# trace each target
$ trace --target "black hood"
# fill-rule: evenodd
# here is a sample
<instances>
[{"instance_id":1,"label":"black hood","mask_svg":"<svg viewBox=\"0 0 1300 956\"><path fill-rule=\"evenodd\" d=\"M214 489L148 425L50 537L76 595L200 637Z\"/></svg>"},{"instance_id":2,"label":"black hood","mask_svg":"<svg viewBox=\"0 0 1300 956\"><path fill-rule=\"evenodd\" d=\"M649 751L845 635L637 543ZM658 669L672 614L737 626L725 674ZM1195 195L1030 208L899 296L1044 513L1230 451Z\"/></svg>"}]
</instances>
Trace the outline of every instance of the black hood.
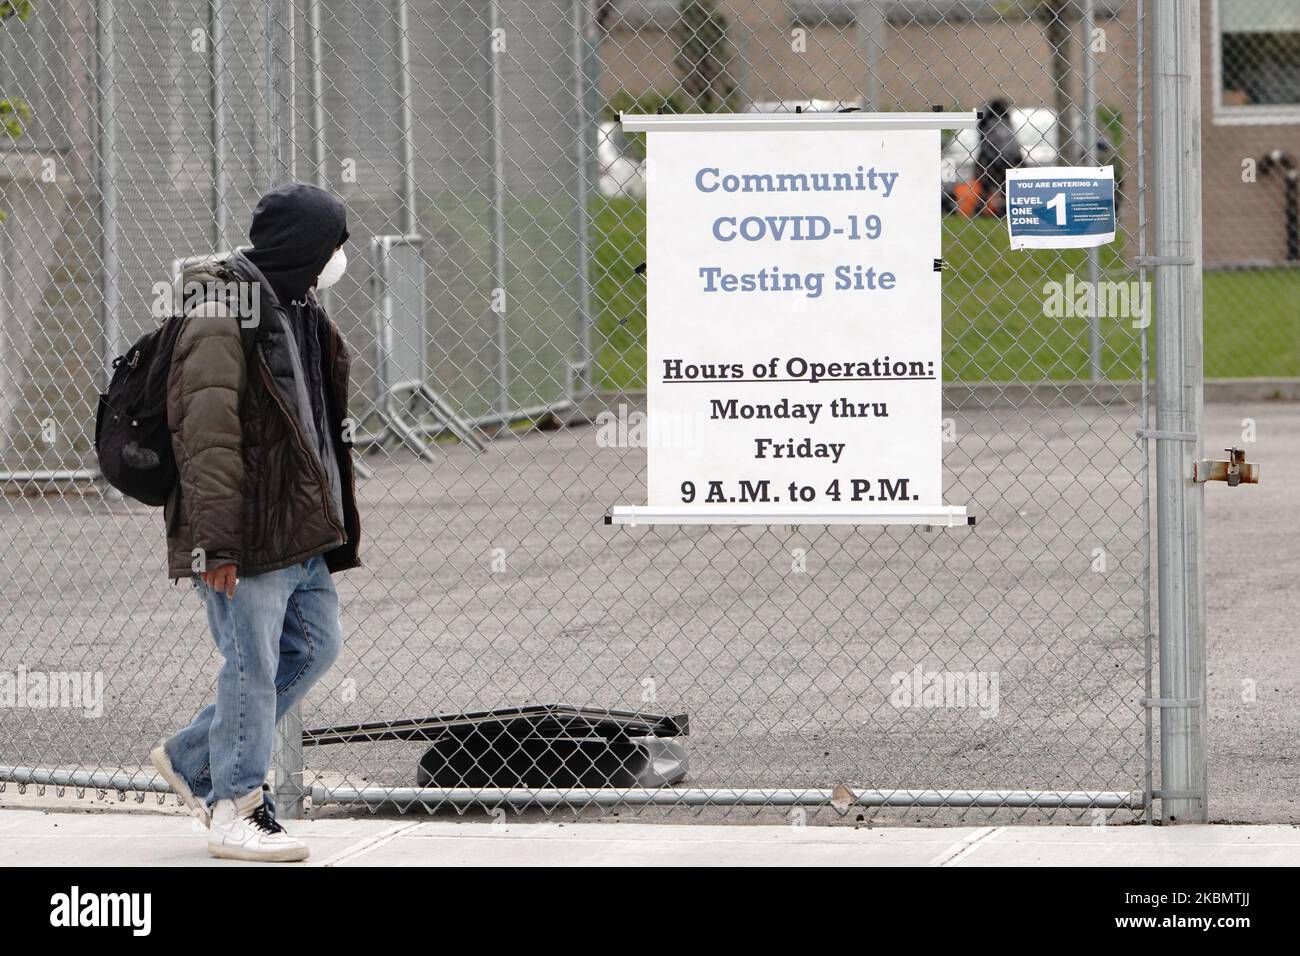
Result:
<instances>
[{"instance_id":1,"label":"black hood","mask_svg":"<svg viewBox=\"0 0 1300 956\"><path fill-rule=\"evenodd\" d=\"M275 189L262 196L254 211L249 233L253 247L243 254L258 267L270 282L278 298L284 303L304 299L307 291L313 286L336 248L348 238L345 209L341 202L323 189L305 183L292 183Z\"/></svg>"}]
</instances>

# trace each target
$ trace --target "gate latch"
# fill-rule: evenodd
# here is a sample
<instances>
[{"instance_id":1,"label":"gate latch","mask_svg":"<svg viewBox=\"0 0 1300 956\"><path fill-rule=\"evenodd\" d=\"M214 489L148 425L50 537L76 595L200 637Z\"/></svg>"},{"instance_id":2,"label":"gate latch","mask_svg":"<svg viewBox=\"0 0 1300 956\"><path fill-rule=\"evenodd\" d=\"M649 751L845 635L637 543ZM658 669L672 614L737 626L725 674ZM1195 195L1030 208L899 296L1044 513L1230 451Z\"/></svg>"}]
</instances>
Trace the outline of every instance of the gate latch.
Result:
<instances>
[{"instance_id":1,"label":"gate latch","mask_svg":"<svg viewBox=\"0 0 1300 956\"><path fill-rule=\"evenodd\" d=\"M1236 486L1243 483L1256 484L1260 482L1260 465L1245 461L1245 451L1234 446L1226 449L1229 455L1228 460L1199 459L1193 463L1193 478L1194 482L1225 481L1230 486Z\"/></svg>"}]
</instances>

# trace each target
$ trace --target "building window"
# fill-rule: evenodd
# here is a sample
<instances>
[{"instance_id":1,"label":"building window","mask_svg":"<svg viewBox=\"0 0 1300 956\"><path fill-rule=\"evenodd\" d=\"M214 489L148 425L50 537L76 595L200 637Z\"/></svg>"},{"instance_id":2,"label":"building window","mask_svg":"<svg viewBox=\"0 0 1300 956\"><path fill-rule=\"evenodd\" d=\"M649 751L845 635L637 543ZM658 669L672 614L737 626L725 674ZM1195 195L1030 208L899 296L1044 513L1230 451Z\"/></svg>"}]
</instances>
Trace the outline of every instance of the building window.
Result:
<instances>
[{"instance_id":1,"label":"building window","mask_svg":"<svg viewBox=\"0 0 1300 956\"><path fill-rule=\"evenodd\" d=\"M1216 0L1214 7L1214 118L1219 123L1300 123L1300 4L1292 0Z\"/></svg>"}]
</instances>

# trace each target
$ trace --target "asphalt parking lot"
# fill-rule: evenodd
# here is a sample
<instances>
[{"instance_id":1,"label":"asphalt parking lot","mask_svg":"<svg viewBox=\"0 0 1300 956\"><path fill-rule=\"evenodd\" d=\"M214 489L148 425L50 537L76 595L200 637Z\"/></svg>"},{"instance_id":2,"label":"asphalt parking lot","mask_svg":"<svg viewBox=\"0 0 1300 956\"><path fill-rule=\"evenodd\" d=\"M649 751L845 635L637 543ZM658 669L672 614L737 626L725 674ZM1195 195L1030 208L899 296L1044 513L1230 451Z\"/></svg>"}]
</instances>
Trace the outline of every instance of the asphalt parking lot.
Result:
<instances>
[{"instance_id":1,"label":"asphalt parking lot","mask_svg":"<svg viewBox=\"0 0 1300 956\"><path fill-rule=\"evenodd\" d=\"M483 454L448 445L432 465L398 453L362 485L365 567L340 579L347 649L305 709L308 727L553 701L690 714L691 787L1142 791L1145 777L1142 483L1131 407L989 409L959 414L945 461L949 502L968 502L980 521L973 529L615 528L601 522L606 506L643 501L644 451L600 447L594 427L499 439ZM101 713L13 706L0 712L5 765L136 771L153 739L171 732L207 701L218 663L193 594L163 580L160 517L146 509L89 497L4 499L7 552L0 559L0 607L5 622L0 671L97 671L105 680ZM1217 821L1299 823L1300 745L1296 504L1300 481L1300 405L1267 403L1206 406L1206 452L1241 441L1244 418L1256 423L1248 457L1264 466L1261 486L1207 489L1211 817ZM388 742L308 749L309 776L327 786L413 786L420 745ZM928 809L817 812L809 822L891 821L943 825L995 822L1096 822L1090 812ZM961 705L901 701L894 692L916 669L996 678L995 697ZM789 811L675 809L629 814L647 820L774 822ZM1140 810L1116 810L1108 822L1137 822Z\"/></svg>"}]
</instances>

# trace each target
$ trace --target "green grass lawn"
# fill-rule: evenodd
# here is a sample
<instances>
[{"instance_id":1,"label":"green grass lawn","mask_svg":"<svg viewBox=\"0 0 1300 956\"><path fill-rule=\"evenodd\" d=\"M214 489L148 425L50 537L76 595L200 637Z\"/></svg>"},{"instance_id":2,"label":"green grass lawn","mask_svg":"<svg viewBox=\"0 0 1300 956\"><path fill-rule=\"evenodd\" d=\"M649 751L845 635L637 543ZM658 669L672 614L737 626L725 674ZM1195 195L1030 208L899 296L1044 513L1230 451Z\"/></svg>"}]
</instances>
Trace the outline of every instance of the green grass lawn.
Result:
<instances>
[{"instance_id":1,"label":"green grass lawn","mask_svg":"<svg viewBox=\"0 0 1300 956\"><path fill-rule=\"evenodd\" d=\"M1070 272L1081 282L1086 276L1086 254L1081 250L1010 251L1004 222L944 217L944 256L948 265L943 282L944 379L948 381L1070 380L1088 377L1087 319L1046 317L1043 306L1048 282L1063 282ZM1206 273L1205 277L1205 360L1207 377L1267 377L1300 375L1300 268ZM643 204L626 198L599 200L593 212L593 234L600 238L593 247L592 284L599 307L595 344L598 388L643 388L645 368L645 282L632 271L644 259L645 214ZM1134 380L1140 371L1140 335L1128 317L1102 319L1102 365L1107 376L1116 380ZM1136 280L1124 270L1121 241L1101 249L1101 269L1116 281Z\"/></svg>"},{"instance_id":2,"label":"green grass lawn","mask_svg":"<svg viewBox=\"0 0 1300 956\"><path fill-rule=\"evenodd\" d=\"M1213 378L1250 377L1300 377L1300 268L1207 272L1204 278L1204 336L1206 375Z\"/></svg>"}]
</instances>

